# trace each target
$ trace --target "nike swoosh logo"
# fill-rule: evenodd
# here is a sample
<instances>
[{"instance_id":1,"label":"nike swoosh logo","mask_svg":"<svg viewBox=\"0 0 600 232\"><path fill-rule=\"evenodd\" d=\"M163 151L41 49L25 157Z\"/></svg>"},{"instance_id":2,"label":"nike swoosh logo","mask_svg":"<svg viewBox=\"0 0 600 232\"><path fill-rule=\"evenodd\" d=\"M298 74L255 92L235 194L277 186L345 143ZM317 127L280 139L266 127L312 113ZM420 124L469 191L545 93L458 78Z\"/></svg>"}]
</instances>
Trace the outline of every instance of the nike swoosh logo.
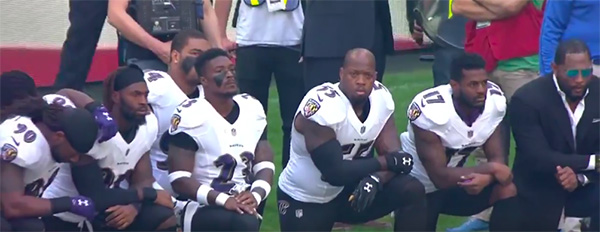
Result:
<instances>
[{"instance_id":1,"label":"nike swoosh logo","mask_svg":"<svg viewBox=\"0 0 600 232\"><path fill-rule=\"evenodd\" d=\"M596 123L600 122L600 118L595 118L597 119L593 119L592 122L592 123Z\"/></svg>"},{"instance_id":2,"label":"nike swoosh logo","mask_svg":"<svg viewBox=\"0 0 600 232\"><path fill-rule=\"evenodd\" d=\"M11 136L12 139L16 146L19 146L20 144L18 141L17 142L15 138Z\"/></svg>"}]
</instances>

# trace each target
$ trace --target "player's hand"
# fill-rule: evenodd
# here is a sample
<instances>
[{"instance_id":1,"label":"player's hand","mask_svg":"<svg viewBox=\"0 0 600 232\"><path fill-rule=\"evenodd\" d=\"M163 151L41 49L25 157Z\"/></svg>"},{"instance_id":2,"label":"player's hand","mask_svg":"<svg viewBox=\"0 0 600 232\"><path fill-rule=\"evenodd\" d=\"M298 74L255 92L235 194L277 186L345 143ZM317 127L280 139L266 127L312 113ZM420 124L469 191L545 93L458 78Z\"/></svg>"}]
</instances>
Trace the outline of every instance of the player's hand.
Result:
<instances>
[{"instance_id":1,"label":"player's hand","mask_svg":"<svg viewBox=\"0 0 600 232\"><path fill-rule=\"evenodd\" d=\"M172 41L167 41L169 42L161 42L155 47L150 49L163 63L168 64L170 60L171 42Z\"/></svg>"},{"instance_id":2,"label":"player's hand","mask_svg":"<svg viewBox=\"0 0 600 232\"><path fill-rule=\"evenodd\" d=\"M477 195L487 186L493 181L493 177L491 175L485 174L474 173L461 177L462 180L457 184L461 187L464 188L467 193L473 195Z\"/></svg>"},{"instance_id":3,"label":"player's hand","mask_svg":"<svg viewBox=\"0 0 600 232\"><path fill-rule=\"evenodd\" d=\"M235 198L238 202L238 203L249 206L255 208L258 206L256 199L250 191L245 191L235 196Z\"/></svg>"},{"instance_id":4,"label":"player's hand","mask_svg":"<svg viewBox=\"0 0 600 232\"><path fill-rule=\"evenodd\" d=\"M94 203L90 198L82 196L74 196L76 197L71 197L71 201L72 205L71 204L70 212L83 217L91 221L97 214Z\"/></svg>"},{"instance_id":5,"label":"player's hand","mask_svg":"<svg viewBox=\"0 0 600 232\"><path fill-rule=\"evenodd\" d=\"M155 201L153 202L159 205L167 207L171 209L174 208L174 203L171 196L167 191L161 190L157 190L157 196Z\"/></svg>"},{"instance_id":6,"label":"player's hand","mask_svg":"<svg viewBox=\"0 0 600 232\"><path fill-rule=\"evenodd\" d=\"M94 109L92 113L98 126L100 130L98 142L101 143L110 139L115 136L118 131L118 126L110 115L107 109L102 105L100 105Z\"/></svg>"},{"instance_id":7,"label":"player's hand","mask_svg":"<svg viewBox=\"0 0 600 232\"><path fill-rule=\"evenodd\" d=\"M357 212L362 212L371 205L377 193L381 188L380 178L375 175L370 175L370 176L363 178L357 186L352 194L348 200L352 203L351 204L352 208Z\"/></svg>"},{"instance_id":8,"label":"player's hand","mask_svg":"<svg viewBox=\"0 0 600 232\"><path fill-rule=\"evenodd\" d=\"M566 190L570 192L574 191L578 186L578 182L576 176L576 175L573 170L569 167L564 167L557 166L557 172L555 176L559 184Z\"/></svg>"},{"instance_id":9,"label":"player's hand","mask_svg":"<svg viewBox=\"0 0 600 232\"><path fill-rule=\"evenodd\" d=\"M412 35L411 35L413 39L417 44L422 45L423 43L423 30L420 25L419 26L415 20L414 22L414 29Z\"/></svg>"},{"instance_id":10,"label":"player's hand","mask_svg":"<svg viewBox=\"0 0 600 232\"><path fill-rule=\"evenodd\" d=\"M403 152L397 151L399 152L395 152L385 155L385 157L387 165L387 170L397 173L404 174L409 174L411 171L414 164L413 158L410 154Z\"/></svg>"},{"instance_id":11,"label":"player's hand","mask_svg":"<svg viewBox=\"0 0 600 232\"><path fill-rule=\"evenodd\" d=\"M253 215L257 213L256 212L255 208L239 203L238 202L234 197L230 197L225 203L224 207L229 210L237 212L241 214L249 214Z\"/></svg>"},{"instance_id":12,"label":"player's hand","mask_svg":"<svg viewBox=\"0 0 600 232\"><path fill-rule=\"evenodd\" d=\"M511 183L513 178L512 172L508 166L500 163L491 162L490 165L493 165L494 174L493 175L496 180L502 185L507 185Z\"/></svg>"},{"instance_id":13,"label":"player's hand","mask_svg":"<svg viewBox=\"0 0 600 232\"><path fill-rule=\"evenodd\" d=\"M230 39L226 36L221 38L221 46L224 50L229 51L235 50L237 48L237 44L233 41L229 40Z\"/></svg>"},{"instance_id":14,"label":"player's hand","mask_svg":"<svg viewBox=\"0 0 600 232\"><path fill-rule=\"evenodd\" d=\"M128 227L134 220L138 213L137 209L131 205L116 205L118 206L113 206L107 209L106 212L108 215L106 218L106 222L109 227L115 228L119 230L122 230Z\"/></svg>"}]
</instances>

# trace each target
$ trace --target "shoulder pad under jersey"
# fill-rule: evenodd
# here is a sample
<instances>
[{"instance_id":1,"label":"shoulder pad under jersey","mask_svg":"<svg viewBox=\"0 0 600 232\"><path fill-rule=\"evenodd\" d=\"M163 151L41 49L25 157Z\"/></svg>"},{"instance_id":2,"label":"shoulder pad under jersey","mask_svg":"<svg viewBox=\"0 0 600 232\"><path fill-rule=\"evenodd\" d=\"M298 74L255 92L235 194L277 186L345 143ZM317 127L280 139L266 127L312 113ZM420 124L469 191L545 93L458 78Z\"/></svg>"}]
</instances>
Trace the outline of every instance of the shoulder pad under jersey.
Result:
<instances>
[{"instance_id":1,"label":"shoulder pad under jersey","mask_svg":"<svg viewBox=\"0 0 600 232\"><path fill-rule=\"evenodd\" d=\"M503 92L498 85L490 81L488 81L488 85L487 98L491 100L492 101L486 101L486 107L488 107L488 105L493 104L494 109L496 109L495 114L501 114L503 118L505 113L506 113L507 101L505 96Z\"/></svg>"},{"instance_id":2,"label":"shoulder pad under jersey","mask_svg":"<svg viewBox=\"0 0 600 232\"><path fill-rule=\"evenodd\" d=\"M299 110L304 117L322 126L332 126L343 121L346 117L347 113L347 104L342 97L341 94L333 84L329 83L325 83L311 89L305 96L300 105Z\"/></svg>"},{"instance_id":3,"label":"shoulder pad under jersey","mask_svg":"<svg viewBox=\"0 0 600 232\"><path fill-rule=\"evenodd\" d=\"M412 102L409 105L407 112L407 117L411 123L425 130L430 130L435 127L440 127L446 125L450 119L450 115L448 112L454 111L451 97L449 85L443 85L434 88L428 89L416 95Z\"/></svg>"},{"instance_id":4,"label":"shoulder pad under jersey","mask_svg":"<svg viewBox=\"0 0 600 232\"><path fill-rule=\"evenodd\" d=\"M65 107L69 107L76 108L74 104L71 100L64 96L57 94L46 94L48 95L44 95L43 98L48 104L57 104Z\"/></svg>"},{"instance_id":5,"label":"shoulder pad under jersey","mask_svg":"<svg viewBox=\"0 0 600 232\"><path fill-rule=\"evenodd\" d=\"M381 83L377 81L376 80L373 87L373 91L371 93L371 97L381 104L384 104L385 108L385 109L389 110L393 112L395 109L395 103L391 94L387 88Z\"/></svg>"},{"instance_id":6,"label":"shoulder pad under jersey","mask_svg":"<svg viewBox=\"0 0 600 232\"><path fill-rule=\"evenodd\" d=\"M196 128L202 126L207 119L207 110L215 110L210 108L212 105L202 98L195 98L186 100L179 105L175 110L171 118L171 123L169 133L173 135L186 130Z\"/></svg>"},{"instance_id":7,"label":"shoulder pad under jersey","mask_svg":"<svg viewBox=\"0 0 600 232\"><path fill-rule=\"evenodd\" d=\"M10 162L24 168L28 168L40 160L43 155L50 155L49 146L41 133L29 117L17 116L5 120L0 126L0 135L1 157L2 161L6 162Z\"/></svg>"},{"instance_id":8,"label":"shoulder pad under jersey","mask_svg":"<svg viewBox=\"0 0 600 232\"><path fill-rule=\"evenodd\" d=\"M235 96L234 95L234 100L240 104L244 104L243 108L252 110L252 114L256 116L256 120L266 120L266 116L262 104L255 98L249 94L245 93L241 94L239 94ZM242 106L239 107L242 108Z\"/></svg>"},{"instance_id":9,"label":"shoulder pad under jersey","mask_svg":"<svg viewBox=\"0 0 600 232\"><path fill-rule=\"evenodd\" d=\"M146 82L149 90L148 101L151 105L163 106L174 103L170 101L175 100L173 95L177 94L184 95L168 73L161 71L154 70L150 71L146 71L144 74L144 79ZM178 104L182 102L180 101L174 104Z\"/></svg>"}]
</instances>

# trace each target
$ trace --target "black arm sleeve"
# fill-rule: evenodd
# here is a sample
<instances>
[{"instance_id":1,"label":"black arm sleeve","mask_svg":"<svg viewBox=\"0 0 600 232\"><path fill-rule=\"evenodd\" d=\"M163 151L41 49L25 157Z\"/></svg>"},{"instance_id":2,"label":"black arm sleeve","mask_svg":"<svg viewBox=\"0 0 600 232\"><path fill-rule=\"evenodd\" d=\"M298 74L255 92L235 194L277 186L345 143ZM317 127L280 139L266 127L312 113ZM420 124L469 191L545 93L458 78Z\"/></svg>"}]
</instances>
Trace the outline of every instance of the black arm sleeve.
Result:
<instances>
[{"instance_id":1,"label":"black arm sleeve","mask_svg":"<svg viewBox=\"0 0 600 232\"><path fill-rule=\"evenodd\" d=\"M343 160L341 146L339 142L335 139L331 139L313 150L314 151L310 151L311 157L315 165L322 174L322 179L332 185L337 186L342 186L356 182L374 172L380 171L381 167L376 158L371 158L355 160Z\"/></svg>"},{"instance_id":2,"label":"black arm sleeve","mask_svg":"<svg viewBox=\"0 0 600 232\"><path fill-rule=\"evenodd\" d=\"M189 135L183 132L181 132L174 135L171 135L169 139L169 143L180 148L193 151L197 151L199 148L197 144L193 138Z\"/></svg>"},{"instance_id":3,"label":"black arm sleeve","mask_svg":"<svg viewBox=\"0 0 600 232\"><path fill-rule=\"evenodd\" d=\"M115 205L124 205L142 201L138 197L137 189L108 189L103 182L102 172L97 162L93 162L83 165L71 165L71 173L74 184L81 195L89 197L93 200L98 211L103 211L108 208Z\"/></svg>"}]
</instances>

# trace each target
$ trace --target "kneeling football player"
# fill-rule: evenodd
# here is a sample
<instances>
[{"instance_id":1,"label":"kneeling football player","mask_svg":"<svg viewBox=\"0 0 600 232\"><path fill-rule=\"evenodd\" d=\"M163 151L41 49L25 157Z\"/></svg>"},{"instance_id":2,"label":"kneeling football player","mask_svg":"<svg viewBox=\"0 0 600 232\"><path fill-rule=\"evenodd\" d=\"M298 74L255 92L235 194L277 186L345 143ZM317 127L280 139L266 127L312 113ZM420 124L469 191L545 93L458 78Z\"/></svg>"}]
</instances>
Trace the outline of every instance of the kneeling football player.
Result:
<instances>
[{"instance_id":1,"label":"kneeling football player","mask_svg":"<svg viewBox=\"0 0 600 232\"><path fill-rule=\"evenodd\" d=\"M423 186L418 180L408 175L413 165L412 157L408 154L400 152L401 148L393 116L394 104L391 94L384 85L376 81L375 60L373 54L365 49L353 49L346 54L344 64L340 71L340 82L335 84L325 83L310 90L301 103L295 117L291 134L290 161L279 177L278 202L281 231L331 231L335 222L358 224L380 218L395 210L394 231L420 231L424 229L426 204ZM371 151L374 146L379 156L374 158Z\"/></svg>"},{"instance_id":2,"label":"kneeling football player","mask_svg":"<svg viewBox=\"0 0 600 232\"><path fill-rule=\"evenodd\" d=\"M148 152L156 137L158 126L156 118L150 110L147 103L148 89L144 80L142 71L132 67L121 67L114 72L104 81L104 100L107 110L106 114L110 115L107 120L114 120L118 126L118 133L112 138L102 143L96 142L93 147L77 164L63 167L58 173L54 182L46 191L43 196L48 198L81 194L90 197L96 201L113 199L112 203L107 205L106 209L88 223L94 230L162 231L176 231L176 220L172 209L173 205L170 194L162 190L154 190L153 185L154 181ZM61 213L53 216L44 218L48 230L57 231L79 231L84 218L68 213ZM62 90L57 93L68 96L68 98L57 96L45 96L47 101L58 102L83 108L98 109L98 104L85 94L72 90ZM92 179L99 181L83 181ZM120 203L113 200L120 199Z\"/></svg>"},{"instance_id":3,"label":"kneeling football player","mask_svg":"<svg viewBox=\"0 0 600 232\"><path fill-rule=\"evenodd\" d=\"M264 202L270 191L274 170L272 150L264 135L266 124L265 113L259 101L246 94L239 94L235 76L235 68L226 52L219 49L210 49L196 59L195 67L204 89L205 98L188 99L175 109L172 119L172 124L165 139L168 140L168 154L169 176L173 190L179 195L195 201L187 206L182 217L182 230L187 231L259 231L260 210L256 208Z\"/></svg>"},{"instance_id":4,"label":"kneeling football player","mask_svg":"<svg viewBox=\"0 0 600 232\"><path fill-rule=\"evenodd\" d=\"M53 215L53 213L68 212L88 218L94 217L96 211L94 202L88 198L76 195L56 197L49 199L39 198L44 190L52 181L56 175L60 162L76 162L80 157L79 153L84 153L90 150L96 139L98 128L91 114L81 109L66 108L55 104L48 105L41 97L29 97L11 102L12 109L9 116L0 125L0 142L1 150L0 171L1 231L44 231L44 224L38 217ZM2 85L3 90L11 87Z\"/></svg>"},{"instance_id":5,"label":"kneeling football player","mask_svg":"<svg viewBox=\"0 0 600 232\"><path fill-rule=\"evenodd\" d=\"M416 96L410 105L407 112L409 121L408 131L401 134L403 150L415 157L415 166L411 174L422 182L427 193L427 231L435 231L439 213L460 216L467 216L475 214L493 205L494 209L490 221L490 230L499 231L511 230L515 221L510 218L511 214L517 216L516 212L507 213L516 202L516 188L512 181L512 175L507 163L507 153L502 146L503 130L499 125L504 117L506 108L506 99L498 86L488 80L484 60L476 54L465 54L453 60L450 84L440 86L423 91ZM463 167L470 153L481 145L489 161L474 167Z\"/></svg>"}]
</instances>

